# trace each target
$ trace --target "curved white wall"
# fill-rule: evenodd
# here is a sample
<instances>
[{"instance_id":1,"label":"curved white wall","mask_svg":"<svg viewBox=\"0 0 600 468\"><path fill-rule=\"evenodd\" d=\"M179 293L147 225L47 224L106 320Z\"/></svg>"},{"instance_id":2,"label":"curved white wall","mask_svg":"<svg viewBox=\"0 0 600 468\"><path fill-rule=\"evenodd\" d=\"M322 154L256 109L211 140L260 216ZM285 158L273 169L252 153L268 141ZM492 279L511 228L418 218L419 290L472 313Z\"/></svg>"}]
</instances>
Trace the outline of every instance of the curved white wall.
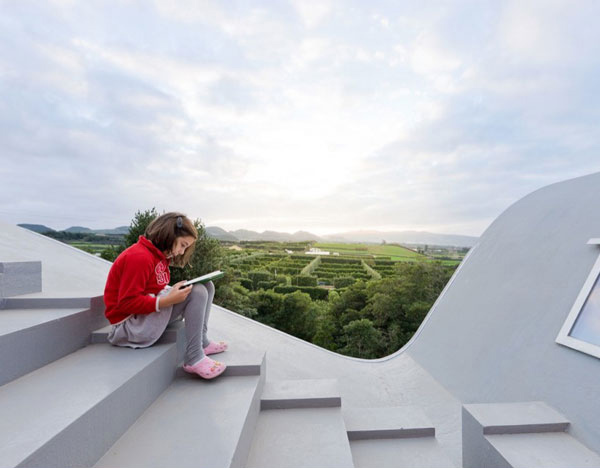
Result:
<instances>
[{"instance_id":1,"label":"curved white wall","mask_svg":"<svg viewBox=\"0 0 600 468\"><path fill-rule=\"evenodd\" d=\"M418 337L406 352L463 403L543 400L567 416L572 423L572 434L594 450L600 452L600 359L590 356L555 343L556 337L600 253L600 246L587 245L588 239L600 237L600 172L546 187L527 196L510 207L488 228L444 295L438 302Z\"/></svg>"}]
</instances>

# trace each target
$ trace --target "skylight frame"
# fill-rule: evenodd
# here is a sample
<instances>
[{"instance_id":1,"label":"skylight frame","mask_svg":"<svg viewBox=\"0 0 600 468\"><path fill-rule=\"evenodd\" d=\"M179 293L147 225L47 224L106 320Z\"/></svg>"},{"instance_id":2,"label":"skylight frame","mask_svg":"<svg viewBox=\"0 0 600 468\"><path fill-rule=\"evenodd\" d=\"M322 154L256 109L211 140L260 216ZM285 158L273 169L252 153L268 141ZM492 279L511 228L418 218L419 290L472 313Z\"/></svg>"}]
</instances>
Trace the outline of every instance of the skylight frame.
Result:
<instances>
[{"instance_id":1,"label":"skylight frame","mask_svg":"<svg viewBox=\"0 0 600 468\"><path fill-rule=\"evenodd\" d=\"M591 293L594 286L600 275L600 252L596 261L573 305L563 325L556 338L555 342L562 345L576 350L600 359L600 346L579 339L570 335L576 322L580 315L587 300ZM600 238L592 238L586 244L600 246Z\"/></svg>"}]
</instances>

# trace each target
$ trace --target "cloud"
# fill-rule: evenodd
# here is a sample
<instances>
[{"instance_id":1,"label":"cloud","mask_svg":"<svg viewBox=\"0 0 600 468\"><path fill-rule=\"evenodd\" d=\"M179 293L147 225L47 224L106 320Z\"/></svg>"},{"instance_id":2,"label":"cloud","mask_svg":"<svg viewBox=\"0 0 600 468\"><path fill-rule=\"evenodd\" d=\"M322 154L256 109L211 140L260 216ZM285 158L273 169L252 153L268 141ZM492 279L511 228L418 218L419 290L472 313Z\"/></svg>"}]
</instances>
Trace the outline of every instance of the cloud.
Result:
<instances>
[{"instance_id":1,"label":"cloud","mask_svg":"<svg viewBox=\"0 0 600 468\"><path fill-rule=\"evenodd\" d=\"M85 222L96 228L127 223L138 208L181 209L207 220L244 220L244 224L227 228L340 230L384 227L423 228L478 235L505 207L541 185L599 170L597 123L600 117L598 30L593 20L600 13L597 1L584 0L575 7L560 1L503 2L464 0L436 6L393 2L249 2L226 4L214 0L131 2L7 2L0 20L0 135L2 142L0 216L17 223L54 216L66 226ZM84 218L91 211L98 220Z\"/></svg>"},{"instance_id":2,"label":"cloud","mask_svg":"<svg viewBox=\"0 0 600 468\"><path fill-rule=\"evenodd\" d=\"M317 26L329 16L333 8L333 2L326 0L293 0L293 4L301 18L304 24L308 28L313 28Z\"/></svg>"}]
</instances>

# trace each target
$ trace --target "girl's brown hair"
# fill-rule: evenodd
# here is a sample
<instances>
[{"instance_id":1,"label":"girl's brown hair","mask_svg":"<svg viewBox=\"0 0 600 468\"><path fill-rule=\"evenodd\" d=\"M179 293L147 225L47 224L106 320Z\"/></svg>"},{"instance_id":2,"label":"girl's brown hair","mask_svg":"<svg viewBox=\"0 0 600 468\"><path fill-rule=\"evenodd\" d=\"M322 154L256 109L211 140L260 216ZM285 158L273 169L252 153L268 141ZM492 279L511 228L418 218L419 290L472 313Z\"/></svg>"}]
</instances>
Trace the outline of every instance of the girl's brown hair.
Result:
<instances>
[{"instance_id":1,"label":"girl's brown hair","mask_svg":"<svg viewBox=\"0 0 600 468\"><path fill-rule=\"evenodd\" d=\"M144 235L148 239L162 252L169 253L178 237L191 236L198 240L198 234L194 225L184 214L176 212L170 212L159 216L150 223L146 229ZM171 261L174 266L183 267L188 264L195 247L195 241L187 248L183 254L172 258Z\"/></svg>"}]
</instances>

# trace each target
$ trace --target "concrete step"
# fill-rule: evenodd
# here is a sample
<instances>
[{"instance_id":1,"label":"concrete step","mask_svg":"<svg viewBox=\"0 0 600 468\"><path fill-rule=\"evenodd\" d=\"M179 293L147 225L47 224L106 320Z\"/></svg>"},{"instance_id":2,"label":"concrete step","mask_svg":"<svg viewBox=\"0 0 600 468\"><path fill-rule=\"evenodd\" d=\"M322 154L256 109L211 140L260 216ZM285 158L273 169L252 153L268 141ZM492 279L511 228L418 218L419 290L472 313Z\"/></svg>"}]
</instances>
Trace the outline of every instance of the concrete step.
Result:
<instances>
[{"instance_id":1,"label":"concrete step","mask_svg":"<svg viewBox=\"0 0 600 468\"><path fill-rule=\"evenodd\" d=\"M357 468L418 468L422 467L435 468L456 467L451 459L441 448L435 437L435 428L420 408L412 406L402 406L400 407L353 408L345 408L343 414L354 462Z\"/></svg>"},{"instance_id":2,"label":"concrete step","mask_svg":"<svg viewBox=\"0 0 600 468\"><path fill-rule=\"evenodd\" d=\"M0 309L39 309L62 308L79 308L83 309L87 308L98 309L102 313L104 309L103 296L88 297L90 296L80 297L46 297L45 295L38 297L8 297L0 298Z\"/></svg>"},{"instance_id":3,"label":"concrete step","mask_svg":"<svg viewBox=\"0 0 600 468\"><path fill-rule=\"evenodd\" d=\"M419 437L414 438L369 439L349 441L354 463L356 468L457 468L452 460L443 450L435 437Z\"/></svg>"},{"instance_id":4,"label":"concrete step","mask_svg":"<svg viewBox=\"0 0 600 468\"><path fill-rule=\"evenodd\" d=\"M251 468L313 468L318 467L339 468L353 467L352 455L341 412L341 408L336 407L324 408L274 409L260 412L246 467Z\"/></svg>"},{"instance_id":5,"label":"concrete step","mask_svg":"<svg viewBox=\"0 0 600 468\"><path fill-rule=\"evenodd\" d=\"M197 468L244 467L260 408L260 399L265 377L265 353L246 352L247 357L243 361L240 354L231 357L229 350L219 355L219 360L228 364L228 371L213 380L207 380L185 373L179 373L173 383L118 441L105 454L94 467L130 467L159 468L170 466ZM258 368L258 373L251 375L236 375L235 366L247 366L251 363Z\"/></svg>"},{"instance_id":6,"label":"concrete step","mask_svg":"<svg viewBox=\"0 0 600 468\"><path fill-rule=\"evenodd\" d=\"M96 324L95 312L90 309L74 308L61 308L39 309L0 309L0 385L3 385L83 347L89 343L90 337L90 327Z\"/></svg>"},{"instance_id":7,"label":"concrete step","mask_svg":"<svg viewBox=\"0 0 600 468\"><path fill-rule=\"evenodd\" d=\"M162 392L173 380L176 367L176 343L163 343L144 349L135 349L114 347L107 344L94 344L86 347L0 387L0 467L24 466L29 467L69 467L92 466Z\"/></svg>"},{"instance_id":8,"label":"concrete step","mask_svg":"<svg viewBox=\"0 0 600 468\"><path fill-rule=\"evenodd\" d=\"M41 261L14 261L10 262L0 261L0 297L4 297L41 292L42 290L42 265Z\"/></svg>"},{"instance_id":9,"label":"concrete step","mask_svg":"<svg viewBox=\"0 0 600 468\"><path fill-rule=\"evenodd\" d=\"M158 342L174 342L179 339L183 341L185 340L184 333L184 324L180 320L169 324ZM93 331L92 332L90 338L91 344L99 344L108 343L107 338L112 328L112 325L108 325Z\"/></svg>"},{"instance_id":10,"label":"concrete step","mask_svg":"<svg viewBox=\"0 0 600 468\"><path fill-rule=\"evenodd\" d=\"M264 374L263 362L265 358L265 350L241 348L235 346L230 343L229 349L225 352L209 356L213 359L222 362L228 366L222 376L254 376ZM185 376L189 375L180 367L177 372L179 376Z\"/></svg>"},{"instance_id":11,"label":"concrete step","mask_svg":"<svg viewBox=\"0 0 600 468\"><path fill-rule=\"evenodd\" d=\"M583 445L567 433L561 432L548 432L544 433L532 433L510 434L486 435L485 438L497 453L506 463L503 467L524 468L586 468L590 467L600 468L600 456Z\"/></svg>"},{"instance_id":12,"label":"concrete step","mask_svg":"<svg viewBox=\"0 0 600 468\"><path fill-rule=\"evenodd\" d=\"M501 468L522 467L533 468L600 467L600 456L588 449L566 432L570 425L569 421L560 413L542 401L528 402L486 403L463 405L462 416L463 448L463 464L465 468L477 468L482 465Z\"/></svg>"},{"instance_id":13,"label":"concrete step","mask_svg":"<svg viewBox=\"0 0 600 468\"><path fill-rule=\"evenodd\" d=\"M395 407L359 408L345 408L343 414L349 440L397 438L435 437L435 428L423 412L419 408L411 406Z\"/></svg>"},{"instance_id":14,"label":"concrete step","mask_svg":"<svg viewBox=\"0 0 600 468\"><path fill-rule=\"evenodd\" d=\"M265 352L258 349L241 348L230 344L230 348L226 352L213 355L210 357L226 364L227 368L223 375L228 376L236 376L261 375L261 367ZM171 342L177 342L178 346L178 354L177 362L182 365L185 352L185 348L186 342L184 321L179 320L169 324L163 335L156 343ZM107 343L107 336L111 329L111 325L93 331L91 335L91 343ZM179 366L176 372L179 377L189 375Z\"/></svg>"},{"instance_id":15,"label":"concrete step","mask_svg":"<svg viewBox=\"0 0 600 468\"><path fill-rule=\"evenodd\" d=\"M481 428L483 434L504 434L567 431L570 422L561 414L545 403L540 401L521 402L470 404L464 405L463 414L465 413L477 422Z\"/></svg>"},{"instance_id":16,"label":"concrete step","mask_svg":"<svg viewBox=\"0 0 600 468\"><path fill-rule=\"evenodd\" d=\"M308 408L331 407L341 407L341 398L336 379L309 379L307 380L286 380L266 382L261 399L261 410L272 409Z\"/></svg>"}]
</instances>

